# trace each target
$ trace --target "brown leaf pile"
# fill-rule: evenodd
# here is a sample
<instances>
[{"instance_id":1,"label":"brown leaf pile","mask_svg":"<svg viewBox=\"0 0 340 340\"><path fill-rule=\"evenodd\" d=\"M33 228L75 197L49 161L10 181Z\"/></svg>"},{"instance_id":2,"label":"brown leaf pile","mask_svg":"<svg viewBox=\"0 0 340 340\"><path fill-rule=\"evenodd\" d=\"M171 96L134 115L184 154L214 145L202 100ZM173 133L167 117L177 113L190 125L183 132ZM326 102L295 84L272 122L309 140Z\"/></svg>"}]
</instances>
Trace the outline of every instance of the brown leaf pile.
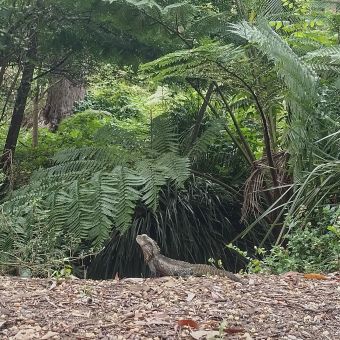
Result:
<instances>
[{"instance_id":1,"label":"brown leaf pile","mask_svg":"<svg viewBox=\"0 0 340 340\"><path fill-rule=\"evenodd\" d=\"M77 280L65 280L59 283L46 279L22 279L14 277L0 277L0 339L181 339L325 339L340 339L340 290L339 281L336 276L328 276L326 280L314 280L295 273L279 276L248 275L245 279L246 285L232 282L225 278L214 277L196 278L178 278L168 277L152 279L129 279L105 281Z\"/></svg>"}]
</instances>

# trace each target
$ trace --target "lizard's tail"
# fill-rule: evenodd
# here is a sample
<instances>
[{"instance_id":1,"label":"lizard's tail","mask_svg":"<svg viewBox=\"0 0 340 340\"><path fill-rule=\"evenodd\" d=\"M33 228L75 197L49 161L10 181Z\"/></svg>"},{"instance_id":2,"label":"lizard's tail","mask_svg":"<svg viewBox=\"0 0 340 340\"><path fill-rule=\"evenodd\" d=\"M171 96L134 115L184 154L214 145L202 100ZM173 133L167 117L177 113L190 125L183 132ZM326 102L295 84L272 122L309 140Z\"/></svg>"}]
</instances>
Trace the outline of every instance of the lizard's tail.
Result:
<instances>
[{"instance_id":1,"label":"lizard's tail","mask_svg":"<svg viewBox=\"0 0 340 340\"><path fill-rule=\"evenodd\" d=\"M238 277L234 274L230 272L207 265L196 265L195 268L196 275L215 275L223 277L226 277L234 281L244 284L244 282Z\"/></svg>"}]
</instances>

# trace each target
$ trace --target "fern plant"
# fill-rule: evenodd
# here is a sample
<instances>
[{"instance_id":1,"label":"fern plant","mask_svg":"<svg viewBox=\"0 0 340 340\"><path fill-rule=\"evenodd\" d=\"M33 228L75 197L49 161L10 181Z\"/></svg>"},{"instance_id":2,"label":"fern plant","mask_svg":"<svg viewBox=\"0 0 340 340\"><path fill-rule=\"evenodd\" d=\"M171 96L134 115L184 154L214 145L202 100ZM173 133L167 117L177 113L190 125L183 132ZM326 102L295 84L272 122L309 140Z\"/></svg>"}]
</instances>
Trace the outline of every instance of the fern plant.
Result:
<instances>
[{"instance_id":1,"label":"fern plant","mask_svg":"<svg viewBox=\"0 0 340 340\"><path fill-rule=\"evenodd\" d=\"M64 235L66 240L73 240L74 251L78 251L84 247L88 249L94 248L98 250L105 244L113 230L123 233L130 228L132 220L137 204L144 204L151 212L157 209L160 189L169 181L181 188L189 176L189 159L178 154L173 133L168 126L160 135L158 131L157 142L152 144L151 150L146 150L141 160L123 158L119 160L119 155L112 155L112 148L90 148L66 150L55 155L53 166L36 172L27 186L14 192L1 206L1 218L8 222L0 227L1 242L0 258L12 247L12 253L16 247L13 241L20 236L22 246L30 237L28 231L37 226L37 221L44 226L43 231L53 231L55 235ZM157 123L164 127L166 123ZM32 221L32 212L35 213ZM60 244L64 242L59 238Z\"/></svg>"},{"instance_id":2,"label":"fern plant","mask_svg":"<svg viewBox=\"0 0 340 340\"><path fill-rule=\"evenodd\" d=\"M274 63L279 76L284 80L287 89L286 94L288 109L290 115L289 130L287 134L289 150L291 157L292 168L296 177L301 177L302 173L306 166L305 160L309 157L310 150L306 148L306 142L314 140L319 129L319 120L315 113L315 107L318 100L318 91L319 79L316 73L305 63L297 56L286 42L264 22L261 23L257 26L252 26L245 22L231 25L232 31L252 43Z\"/></svg>"}]
</instances>

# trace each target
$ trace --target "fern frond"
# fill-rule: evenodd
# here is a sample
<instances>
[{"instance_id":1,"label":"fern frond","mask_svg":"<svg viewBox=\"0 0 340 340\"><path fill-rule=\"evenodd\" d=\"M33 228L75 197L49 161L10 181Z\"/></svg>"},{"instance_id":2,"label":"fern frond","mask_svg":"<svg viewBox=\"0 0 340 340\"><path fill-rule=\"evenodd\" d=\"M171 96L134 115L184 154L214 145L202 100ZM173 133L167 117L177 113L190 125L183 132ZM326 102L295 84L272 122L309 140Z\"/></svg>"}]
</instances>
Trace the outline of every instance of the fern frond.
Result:
<instances>
[{"instance_id":1,"label":"fern frond","mask_svg":"<svg viewBox=\"0 0 340 340\"><path fill-rule=\"evenodd\" d=\"M88 237L92 241L94 246L97 247L101 246L108 239L113 226L116 210L115 204L117 193L116 182L112 173L98 172L92 178L89 186L84 186L82 190L89 198L88 201L88 205L90 208L87 213L88 217L92 222Z\"/></svg>"},{"instance_id":2,"label":"fern frond","mask_svg":"<svg viewBox=\"0 0 340 340\"><path fill-rule=\"evenodd\" d=\"M175 78L183 79L188 77L193 78L210 79L215 81L221 79L225 76L217 64L230 65L240 61L244 56L244 52L242 48L236 47L231 44L222 46L216 43L212 43L188 50L183 50L168 54L152 62L145 64L141 67L141 72L157 81Z\"/></svg>"},{"instance_id":3,"label":"fern frond","mask_svg":"<svg viewBox=\"0 0 340 340\"><path fill-rule=\"evenodd\" d=\"M117 195L115 198L115 205L116 209L115 218L115 227L122 232L126 231L131 224L133 214L135 209L136 203L140 198L140 192L137 187L141 187L144 183L144 178L142 178L129 169L119 166L114 169L112 173L114 177L116 190L117 190Z\"/></svg>"},{"instance_id":4,"label":"fern frond","mask_svg":"<svg viewBox=\"0 0 340 340\"><path fill-rule=\"evenodd\" d=\"M177 154L169 152L169 153L164 154L159 157L156 162L164 171L164 176L169 179L174 181L178 187L183 187L184 183L188 178L190 174L190 162L188 158L179 156Z\"/></svg>"},{"instance_id":5,"label":"fern frond","mask_svg":"<svg viewBox=\"0 0 340 340\"><path fill-rule=\"evenodd\" d=\"M160 154L169 152L176 153L178 152L178 136L174 131L170 121L162 116L158 116L152 120L151 125L152 132L151 135L151 149L157 153Z\"/></svg>"},{"instance_id":6,"label":"fern frond","mask_svg":"<svg viewBox=\"0 0 340 340\"><path fill-rule=\"evenodd\" d=\"M106 162L110 162L114 158L112 150L108 147L103 148L97 147L85 147L81 148L72 148L60 151L54 155L52 159L57 165L72 161L81 160L94 160Z\"/></svg>"},{"instance_id":7,"label":"fern frond","mask_svg":"<svg viewBox=\"0 0 340 340\"><path fill-rule=\"evenodd\" d=\"M197 140L189 152L188 155L191 159L195 159L195 160L201 156L202 155L207 153L209 148L220 135L222 130L223 130L223 124L222 120L215 119L212 123L211 123Z\"/></svg>"},{"instance_id":8,"label":"fern frond","mask_svg":"<svg viewBox=\"0 0 340 340\"><path fill-rule=\"evenodd\" d=\"M331 71L338 74L340 73L340 46L333 46L319 49L308 53L301 58L306 61L316 71Z\"/></svg>"},{"instance_id":9,"label":"fern frond","mask_svg":"<svg viewBox=\"0 0 340 340\"><path fill-rule=\"evenodd\" d=\"M42 169L35 172L32 176L32 180L37 180L41 178L50 177L49 180L54 179L62 178L66 181L79 178L85 178L89 176L98 171L110 170L114 165L103 161L99 162L95 160L76 160L74 161L64 162L64 163L53 166L47 169Z\"/></svg>"},{"instance_id":10,"label":"fern frond","mask_svg":"<svg viewBox=\"0 0 340 340\"><path fill-rule=\"evenodd\" d=\"M245 22L238 24L231 24L232 32L241 36L250 42L255 44L260 50L274 62L280 75L284 80L287 86L298 101L305 100L309 106L314 104L317 94L317 84L318 78L315 72L314 72L305 64L301 60L292 50L288 44L273 30L265 23L260 24L258 27L252 26Z\"/></svg>"},{"instance_id":11,"label":"fern frond","mask_svg":"<svg viewBox=\"0 0 340 340\"><path fill-rule=\"evenodd\" d=\"M161 167L156 163L152 160L142 160L137 165L137 170L144 179L144 184L141 190L142 195L142 199L148 207L149 207L154 211L156 211L158 204L159 193L162 186L166 184L167 178L165 174L166 167Z\"/></svg>"},{"instance_id":12,"label":"fern frond","mask_svg":"<svg viewBox=\"0 0 340 340\"><path fill-rule=\"evenodd\" d=\"M205 36L208 34L218 34L222 35L228 34L227 26L228 22L227 13L223 12L224 13L217 13L209 14L200 18L192 23L189 28L191 32L192 32L197 36Z\"/></svg>"}]
</instances>

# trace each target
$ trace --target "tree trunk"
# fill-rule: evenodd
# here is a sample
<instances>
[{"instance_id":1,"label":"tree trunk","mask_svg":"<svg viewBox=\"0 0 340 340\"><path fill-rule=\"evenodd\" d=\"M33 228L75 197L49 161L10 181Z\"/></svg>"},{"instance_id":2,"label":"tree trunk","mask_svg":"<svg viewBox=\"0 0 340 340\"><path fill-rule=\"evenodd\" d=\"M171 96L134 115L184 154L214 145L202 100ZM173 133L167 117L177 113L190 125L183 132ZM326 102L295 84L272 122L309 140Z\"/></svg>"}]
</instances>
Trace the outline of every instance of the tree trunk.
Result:
<instances>
[{"instance_id":1,"label":"tree trunk","mask_svg":"<svg viewBox=\"0 0 340 340\"><path fill-rule=\"evenodd\" d=\"M85 89L83 84L77 84L72 82L66 78L62 77L63 78L53 79L53 83L50 87L48 91L46 103L43 113L45 123L49 125L51 131L56 131L61 120L66 117L71 115L73 113L74 105L79 101L83 100L85 96Z\"/></svg>"},{"instance_id":2,"label":"tree trunk","mask_svg":"<svg viewBox=\"0 0 340 340\"><path fill-rule=\"evenodd\" d=\"M0 88L1 88L4 78L4 77L6 70L6 61L1 61L0 64Z\"/></svg>"},{"instance_id":3,"label":"tree trunk","mask_svg":"<svg viewBox=\"0 0 340 340\"><path fill-rule=\"evenodd\" d=\"M27 100L31 87L35 66L35 62L37 51L37 45L36 36L35 32L32 32L31 37L30 45L26 56L26 60L23 65L22 77L20 83L16 96L12 117L9 128L3 152L1 159L1 167L4 171L6 173L11 163L12 158L13 158L18 138L25 111Z\"/></svg>"},{"instance_id":4,"label":"tree trunk","mask_svg":"<svg viewBox=\"0 0 340 340\"><path fill-rule=\"evenodd\" d=\"M211 83L206 93L205 97L197 115L196 119L190 140L189 144L188 145L188 150L193 147L193 146L197 139L199 135L199 131L200 131L204 116L205 113L209 102L213 93L214 87L213 83L212 85Z\"/></svg>"},{"instance_id":5,"label":"tree trunk","mask_svg":"<svg viewBox=\"0 0 340 340\"><path fill-rule=\"evenodd\" d=\"M10 102L13 92L14 94L14 89L16 88L19 77L21 73L21 68L20 70L19 64L17 70L12 80L12 82L8 90L5 98L4 101L0 118L0 122L5 119L7 111L7 107Z\"/></svg>"},{"instance_id":6,"label":"tree trunk","mask_svg":"<svg viewBox=\"0 0 340 340\"><path fill-rule=\"evenodd\" d=\"M40 90L40 86L38 85L36 86L33 102L33 111L32 113L33 117L32 136L32 145L33 147L37 147L38 145L38 130L39 110L39 102Z\"/></svg>"}]
</instances>

